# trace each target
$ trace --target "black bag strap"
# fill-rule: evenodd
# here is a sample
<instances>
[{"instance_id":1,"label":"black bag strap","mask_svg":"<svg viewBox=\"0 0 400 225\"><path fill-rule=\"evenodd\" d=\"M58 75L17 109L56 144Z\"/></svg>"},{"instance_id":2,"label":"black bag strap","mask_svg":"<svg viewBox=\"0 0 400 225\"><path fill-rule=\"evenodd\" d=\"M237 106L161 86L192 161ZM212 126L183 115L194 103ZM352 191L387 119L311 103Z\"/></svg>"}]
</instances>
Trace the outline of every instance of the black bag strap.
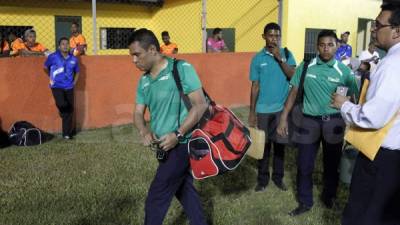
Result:
<instances>
[{"instance_id":1,"label":"black bag strap","mask_svg":"<svg viewBox=\"0 0 400 225\"><path fill-rule=\"evenodd\" d=\"M179 91L180 96L184 103L188 111L190 110L192 106L190 100L188 96L184 94L182 85L181 80L179 76L179 71L178 73L177 65L180 60L175 59L174 61L172 74L173 74L174 79L177 87Z\"/></svg>"},{"instance_id":2,"label":"black bag strap","mask_svg":"<svg viewBox=\"0 0 400 225\"><path fill-rule=\"evenodd\" d=\"M285 47L284 50L286 61L290 60L289 59L289 51L287 47Z\"/></svg>"},{"instance_id":3,"label":"black bag strap","mask_svg":"<svg viewBox=\"0 0 400 225\"><path fill-rule=\"evenodd\" d=\"M225 132L222 132L211 138L212 143L213 142L216 142L221 140L229 151L234 154L239 155L243 154L244 152L245 151L237 150L231 145L231 144L227 137L229 137L232 132L234 128L234 123L231 118L230 120L227 129L226 128ZM244 149L248 149L251 143L251 141L248 141L246 144ZM247 134L244 129L239 128L239 130L240 130L246 134ZM248 140L249 135L244 135L244 137Z\"/></svg>"},{"instance_id":4,"label":"black bag strap","mask_svg":"<svg viewBox=\"0 0 400 225\"><path fill-rule=\"evenodd\" d=\"M174 59L173 71L172 72L175 82L180 94L180 96L189 112L192 106L190 100L188 96L184 94L182 84L177 67L178 62L182 60ZM215 105L215 103L208 94L205 90L206 89L202 88L204 95L211 105Z\"/></svg>"},{"instance_id":5,"label":"black bag strap","mask_svg":"<svg viewBox=\"0 0 400 225\"><path fill-rule=\"evenodd\" d=\"M304 93L304 84L305 78L308 68L310 61L308 60L304 60L303 68L301 76L299 85L298 90L295 101L295 103L303 103Z\"/></svg>"}]
</instances>

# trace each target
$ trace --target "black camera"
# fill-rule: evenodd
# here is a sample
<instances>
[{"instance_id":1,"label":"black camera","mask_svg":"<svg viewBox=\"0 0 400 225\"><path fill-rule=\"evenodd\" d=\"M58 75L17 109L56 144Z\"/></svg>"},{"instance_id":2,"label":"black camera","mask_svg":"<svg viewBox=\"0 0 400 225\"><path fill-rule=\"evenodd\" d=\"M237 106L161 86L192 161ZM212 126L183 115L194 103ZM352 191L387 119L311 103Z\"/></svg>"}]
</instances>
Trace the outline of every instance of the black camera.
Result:
<instances>
[{"instance_id":1,"label":"black camera","mask_svg":"<svg viewBox=\"0 0 400 225\"><path fill-rule=\"evenodd\" d=\"M154 140L151 144L151 149L156 152L156 157L158 161L163 162L167 160L168 156L168 152L167 152L160 148L159 144L162 142L159 140Z\"/></svg>"}]
</instances>

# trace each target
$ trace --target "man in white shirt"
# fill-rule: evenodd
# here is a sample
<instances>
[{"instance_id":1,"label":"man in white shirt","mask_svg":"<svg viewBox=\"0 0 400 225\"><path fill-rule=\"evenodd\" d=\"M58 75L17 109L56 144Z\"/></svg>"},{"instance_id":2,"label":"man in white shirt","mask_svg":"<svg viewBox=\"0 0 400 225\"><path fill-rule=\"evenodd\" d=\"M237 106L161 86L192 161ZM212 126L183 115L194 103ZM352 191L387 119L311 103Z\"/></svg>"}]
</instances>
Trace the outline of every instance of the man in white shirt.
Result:
<instances>
[{"instance_id":1,"label":"man in white shirt","mask_svg":"<svg viewBox=\"0 0 400 225\"><path fill-rule=\"evenodd\" d=\"M400 118L399 114L400 104L400 65L400 3L384 3L382 6L382 11L376 19L371 30L372 35L376 41L377 46L388 53L386 57L378 64L376 71L371 74L369 87L367 92L365 105L355 105L349 101L344 97L334 94L332 98L332 106L341 110L342 117L350 125L366 129L371 129L375 130L383 128L392 118L396 117L393 125L389 130L373 162L361 153L360 153L356 161L351 186L349 200L343 214L342 225L400 225Z\"/></svg>"},{"instance_id":2,"label":"man in white shirt","mask_svg":"<svg viewBox=\"0 0 400 225\"><path fill-rule=\"evenodd\" d=\"M376 50L376 47L374 42L372 40L369 44L368 49L363 51L360 55L359 58L360 61L364 61L370 63L371 67L370 71L372 72L375 71L377 65L379 61L379 54Z\"/></svg>"}]
</instances>

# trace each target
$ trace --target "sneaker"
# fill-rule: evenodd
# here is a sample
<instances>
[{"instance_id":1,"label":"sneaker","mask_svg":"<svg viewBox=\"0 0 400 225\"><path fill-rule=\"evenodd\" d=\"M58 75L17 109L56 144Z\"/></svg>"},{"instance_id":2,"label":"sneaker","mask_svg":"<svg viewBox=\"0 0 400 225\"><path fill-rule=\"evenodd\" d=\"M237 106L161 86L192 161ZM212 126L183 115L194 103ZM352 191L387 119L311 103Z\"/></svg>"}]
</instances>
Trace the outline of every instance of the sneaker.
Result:
<instances>
[{"instance_id":1,"label":"sneaker","mask_svg":"<svg viewBox=\"0 0 400 225\"><path fill-rule=\"evenodd\" d=\"M265 186L258 184L257 184L254 190L256 192L264 192L266 189L266 184Z\"/></svg>"},{"instance_id":2,"label":"sneaker","mask_svg":"<svg viewBox=\"0 0 400 225\"><path fill-rule=\"evenodd\" d=\"M325 207L329 209L330 209L334 208L335 204L335 200L336 199L332 198L323 197L321 195L320 199Z\"/></svg>"},{"instance_id":3,"label":"sneaker","mask_svg":"<svg viewBox=\"0 0 400 225\"><path fill-rule=\"evenodd\" d=\"M64 135L63 138L67 140L71 140L72 138L72 137L68 135Z\"/></svg>"}]
</instances>

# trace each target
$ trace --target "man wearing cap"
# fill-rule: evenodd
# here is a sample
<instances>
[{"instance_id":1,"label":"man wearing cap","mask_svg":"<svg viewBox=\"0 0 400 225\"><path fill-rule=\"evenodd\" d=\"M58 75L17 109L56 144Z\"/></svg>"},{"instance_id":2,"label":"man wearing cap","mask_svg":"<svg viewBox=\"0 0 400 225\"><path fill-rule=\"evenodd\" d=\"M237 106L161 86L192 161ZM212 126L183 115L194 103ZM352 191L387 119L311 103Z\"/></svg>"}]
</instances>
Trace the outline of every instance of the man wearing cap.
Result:
<instances>
[{"instance_id":1,"label":"man wearing cap","mask_svg":"<svg viewBox=\"0 0 400 225\"><path fill-rule=\"evenodd\" d=\"M352 47L348 44L348 40L350 33L351 32L347 31L341 34L341 41L340 39L341 44L339 48L337 50L335 56L336 60L341 61L346 65L347 65L350 63L350 59L352 55Z\"/></svg>"}]
</instances>

